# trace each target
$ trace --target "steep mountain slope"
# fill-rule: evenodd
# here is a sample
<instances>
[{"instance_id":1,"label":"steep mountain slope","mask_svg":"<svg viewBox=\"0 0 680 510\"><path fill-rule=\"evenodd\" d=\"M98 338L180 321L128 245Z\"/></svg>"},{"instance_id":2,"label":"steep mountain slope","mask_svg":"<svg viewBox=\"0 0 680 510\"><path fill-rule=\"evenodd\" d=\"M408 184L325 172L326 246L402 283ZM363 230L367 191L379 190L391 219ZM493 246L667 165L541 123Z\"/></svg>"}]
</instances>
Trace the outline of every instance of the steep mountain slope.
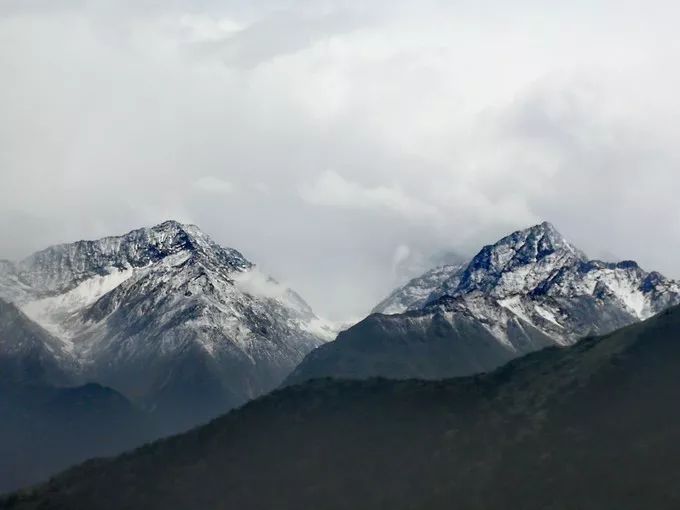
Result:
<instances>
[{"instance_id":1,"label":"steep mountain slope","mask_svg":"<svg viewBox=\"0 0 680 510\"><path fill-rule=\"evenodd\" d=\"M92 381L114 388L153 413L168 433L199 423L276 387L301 359L313 348L332 338L332 334L298 295L263 274L237 251L219 246L195 226L169 221L155 227L136 230L122 236L55 246L35 254L16 264L5 263L0 270L0 291L9 299L14 299L23 312L51 332L60 341L59 350L68 355L62 366L76 381L84 383Z\"/></svg>"},{"instance_id":2,"label":"steep mountain slope","mask_svg":"<svg viewBox=\"0 0 680 510\"><path fill-rule=\"evenodd\" d=\"M0 489L2 493L42 481L52 474L92 457L115 454L144 443L159 434L150 419L120 394L108 388L95 384L66 388L59 388L47 385L36 385L10 384L3 380L0 385Z\"/></svg>"},{"instance_id":3,"label":"steep mountain slope","mask_svg":"<svg viewBox=\"0 0 680 510\"><path fill-rule=\"evenodd\" d=\"M0 493L43 480L49 475L92 456L113 454L141 444L155 435L152 423L122 395L110 389L94 384L78 387L64 387L75 383L72 374L75 367L59 340L34 323L12 304L0 299L0 417Z\"/></svg>"},{"instance_id":4,"label":"steep mountain slope","mask_svg":"<svg viewBox=\"0 0 680 510\"><path fill-rule=\"evenodd\" d=\"M61 475L44 486L2 501L0 508L16 510L90 508L108 509L203 508L449 509L502 509L511 508L536 509L675 509L680 503L677 481L680 475L680 409L674 404L680 396L680 307L604 337L586 339L569 348L550 348L518 359L488 375L441 381L346 381L318 380L280 390L189 433L150 445L116 459L92 461Z\"/></svg>"},{"instance_id":5,"label":"steep mountain slope","mask_svg":"<svg viewBox=\"0 0 680 510\"><path fill-rule=\"evenodd\" d=\"M550 345L568 346L588 334L603 334L647 318L669 306L680 303L680 285L655 272L645 272L634 262L607 263L590 260L561 236L549 222L516 232L481 250L463 270L454 270L435 288L422 285L430 292L426 298L422 291L404 313L389 316L375 314L339 335L336 341L322 346L308 355L286 382L295 383L317 377L362 378L376 376L403 378L415 377L431 379L472 374L491 370L513 358ZM396 293L410 293L410 285ZM433 281L425 275L424 281Z\"/></svg>"}]
</instances>

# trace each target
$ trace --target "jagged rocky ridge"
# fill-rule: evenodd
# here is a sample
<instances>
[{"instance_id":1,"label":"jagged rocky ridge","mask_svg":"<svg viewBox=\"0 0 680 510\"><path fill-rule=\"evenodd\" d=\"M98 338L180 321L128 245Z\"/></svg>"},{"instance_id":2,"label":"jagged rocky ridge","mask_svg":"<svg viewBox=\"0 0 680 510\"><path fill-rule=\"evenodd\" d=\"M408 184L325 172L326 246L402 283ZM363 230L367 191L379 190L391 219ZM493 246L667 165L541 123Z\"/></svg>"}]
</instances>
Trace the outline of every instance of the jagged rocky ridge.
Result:
<instances>
[{"instance_id":1,"label":"jagged rocky ridge","mask_svg":"<svg viewBox=\"0 0 680 510\"><path fill-rule=\"evenodd\" d=\"M10 510L95 508L106 509L301 509L439 509L488 510L515 508L543 510L603 509L634 510L642 508L677 509L680 503L677 481L680 476L680 408L675 404L680 396L680 308L676 308L604 337L586 339L568 348L548 348L512 362L490 374L438 381L372 379L365 381L318 380L279 390L190 433L154 443L115 459L92 461L58 476L44 486L0 500L0 508Z\"/></svg>"},{"instance_id":2,"label":"jagged rocky ridge","mask_svg":"<svg viewBox=\"0 0 680 510\"><path fill-rule=\"evenodd\" d=\"M236 250L221 247L196 227L169 221L154 227L136 230L122 236L53 246L17 263L4 262L0 267L0 296L15 303L25 314L50 332L53 360L75 383L95 382L111 387L152 413L167 433L193 426L276 387L310 350L331 339L333 334L298 295L266 276Z\"/></svg>"},{"instance_id":3,"label":"jagged rocky ridge","mask_svg":"<svg viewBox=\"0 0 680 510\"><path fill-rule=\"evenodd\" d=\"M374 376L436 379L488 371L516 357L552 345L567 346L590 334L603 334L647 318L680 301L680 285L656 272L645 272L633 261L610 263L589 259L560 235L548 222L511 234L492 245L486 246L465 266L437 269L399 289L377 309L385 312L407 310L394 315L374 314L338 336L337 340L311 352L286 381L293 383L324 376L358 378Z\"/></svg>"}]
</instances>

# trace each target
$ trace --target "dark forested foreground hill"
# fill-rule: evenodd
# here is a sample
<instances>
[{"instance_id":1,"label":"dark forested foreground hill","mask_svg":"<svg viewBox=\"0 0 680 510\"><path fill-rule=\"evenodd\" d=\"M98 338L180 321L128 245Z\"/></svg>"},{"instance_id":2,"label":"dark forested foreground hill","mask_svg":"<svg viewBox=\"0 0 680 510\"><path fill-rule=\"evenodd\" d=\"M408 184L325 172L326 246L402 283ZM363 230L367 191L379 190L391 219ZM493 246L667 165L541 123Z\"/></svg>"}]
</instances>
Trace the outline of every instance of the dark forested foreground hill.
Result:
<instances>
[{"instance_id":1,"label":"dark forested foreground hill","mask_svg":"<svg viewBox=\"0 0 680 510\"><path fill-rule=\"evenodd\" d=\"M2 509L188 509L319 508L596 509L680 508L680 309L674 308L656 317L604 337L585 340L568 349L551 348L519 359L489 375L438 382L376 380L345 382L319 380L277 391L194 431L153 444L116 459L92 461L67 472L35 490L10 497L0 504Z\"/></svg>"},{"instance_id":2,"label":"dark forested foreground hill","mask_svg":"<svg viewBox=\"0 0 680 510\"><path fill-rule=\"evenodd\" d=\"M7 385L0 381L0 494L44 480L53 474L94 456L116 454L141 444L158 435L151 421L122 395L108 388L93 384L69 388L60 388L43 385L27 386Z\"/></svg>"}]
</instances>

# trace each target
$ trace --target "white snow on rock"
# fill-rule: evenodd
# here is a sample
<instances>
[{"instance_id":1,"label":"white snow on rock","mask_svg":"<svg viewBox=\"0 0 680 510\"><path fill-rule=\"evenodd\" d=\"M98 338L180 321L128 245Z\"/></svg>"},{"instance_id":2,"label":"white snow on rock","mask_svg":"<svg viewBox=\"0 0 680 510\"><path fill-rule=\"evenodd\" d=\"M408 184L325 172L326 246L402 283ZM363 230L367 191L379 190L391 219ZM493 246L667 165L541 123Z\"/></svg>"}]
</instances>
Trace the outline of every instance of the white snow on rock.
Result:
<instances>
[{"instance_id":1,"label":"white snow on rock","mask_svg":"<svg viewBox=\"0 0 680 510\"><path fill-rule=\"evenodd\" d=\"M114 289L133 275L133 269L119 270L115 268L107 268L108 273L102 276L96 275L84 281L72 289L63 293L27 302L21 306L22 311L29 317L58 338L69 340L73 333L66 325L84 308L94 303L101 297Z\"/></svg>"}]
</instances>

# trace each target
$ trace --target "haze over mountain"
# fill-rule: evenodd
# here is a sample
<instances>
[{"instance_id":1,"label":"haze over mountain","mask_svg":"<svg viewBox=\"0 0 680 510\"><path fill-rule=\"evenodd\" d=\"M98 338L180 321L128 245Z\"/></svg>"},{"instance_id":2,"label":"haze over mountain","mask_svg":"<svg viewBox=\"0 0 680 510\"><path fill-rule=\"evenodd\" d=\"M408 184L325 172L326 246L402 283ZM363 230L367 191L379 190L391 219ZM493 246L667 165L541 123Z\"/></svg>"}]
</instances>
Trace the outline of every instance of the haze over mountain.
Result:
<instances>
[{"instance_id":1,"label":"haze over mountain","mask_svg":"<svg viewBox=\"0 0 680 510\"><path fill-rule=\"evenodd\" d=\"M333 337L333 331L313 313L307 304L295 293L262 273L236 250L219 246L195 226L169 221L154 227L136 230L122 236L53 246L16 263L4 262L0 268L0 296L12 301L28 316L52 334L33 341L42 363L62 372L72 384L95 382L115 389L152 414L167 434L205 421L276 387L306 353ZM21 340L10 335L2 346L1 356L24 364L24 351L15 349L13 342Z\"/></svg>"},{"instance_id":2,"label":"haze over mountain","mask_svg":"<svg viewBox=\"0 0 680 510\"><path fill-rule=\"evenodd\" d=\"M74 367L69 365L69 355L65 351L61 342L32 321L13 304L0 299L0 383L13 384L52 385L67 385L73 382L69 374Z\"/></svg>"},{"instance_id":3,"label":"haze over mountain","mask_svg":"<svg viewBox=\"0 0 680 510\"><path fill-rule=\"evenodd\" d=\"M73 464L94 456L111 455L136 446L158 435L149 419L123 396L113 390L94 384L75 387L64 387L73 384L72 367L58 340L34 323L13 305L0 300L0 417L0 493L43 480L48 476Z\"/></svg>"},{"instance_id":4,"label":"haze over mountain","mask_svg":"<svg viewBox=\"0 0 680 510\"><path fill-rule=\"evenodd\" d=\"M588 334L608 332L649 317L680 301L680 285L657 273L644 271L634 262L607 263L590 260L547 223L516 232L483 249L467 263L459 264L453 259L398 288L369 317L332 340L334 332L297 294L265 275L236 250L219 246L195 226L169 221L154 227L139 229L121 236L54 246L20 261L0 263L0 299L0 325L0 406L13 416L0 426L1 490L8 490L42 480L51 473L89 457L116 453L149 440L190 428L272 390L284 382L288 385L322 377L351 378L437 379L489 371L517 357L545 347L570 345Z\"/></svg>"},{"instance_id":5,"label":"haze over mountain","mask_svg":"<svg viewBox=\"0 0 680 510\"><path fill-rule=\"evenodd\" d=\"M548 346L567 346L590 334L603 334L647 318L680 301L680 285L656 272L647 272L631 261L608 263L589 259L562 236L550 223L544 223L512 233L494 244L486 246L467 264L437 268L410 282L387 298L376 310L396 315L374 314L339 335L336 341L324 345L310 353L287 380L288 384L321 377L354 378L372 377L437 379L489 371L514 358Z\"/></svg>"},{"instance_id":6,"label":"haze over mountain","mask_svg":"<svg viewBox=\"0 0 680 510\"><path fill-rule=\"evenodd\" d=\"M680 65L680 2L671 0L535 1L415 0L0 0L0 510L161 510L364 510L680 510L680 208Z\"/></svg>"},{"instance_id":7,"label":"haze over mountain","mask_svg":"<svg viewBox=\"0 0 680 510\"><path fill-rule=\"evenodd\" d=\"M5 0L0 3L0 60L12 73L0 82L0 107L4 121L0 145L0 256L15 259L63 240L101 237L172 218L199 225L222 245L237 247L269 272L283 277L321 315L339 321L365 314L395 286L391 261L400 245L426 256L445 246L469 254L515 228L549 218L593 258L608 250L680 279L680 224L676 204L680 180L679 69L667 63L680 60L675 21L680 15L680 5L670 0L645 0L545 3L532 0L506 1L374 0L370 2L291 0L286 2L233 0L118 1L114 0Z\"/></svg>"},{"instance_id":8,"label":"haze over mountain","mask_svg":"<svg viewBox=\"0 0 680 510\"><path fill-rule=\"evenodd\" d=\"M345 509L450 509L453 501L459 509L508 509L508 505L529 510L677 508L680 503L676 482L680 476L680 411L675 403L680 396L680 308L675 307L655 317L603 337L589 338L567 348L551 348L523 357L488 375L441 381L346 381L318 380L277 391L196 430L145 447L112 460L94 460L65 473L41 487L1 501L0 508L10 510L91 508L143 510L209 508L213 509L308 508Z\"/></svg>"}]
</instances>

